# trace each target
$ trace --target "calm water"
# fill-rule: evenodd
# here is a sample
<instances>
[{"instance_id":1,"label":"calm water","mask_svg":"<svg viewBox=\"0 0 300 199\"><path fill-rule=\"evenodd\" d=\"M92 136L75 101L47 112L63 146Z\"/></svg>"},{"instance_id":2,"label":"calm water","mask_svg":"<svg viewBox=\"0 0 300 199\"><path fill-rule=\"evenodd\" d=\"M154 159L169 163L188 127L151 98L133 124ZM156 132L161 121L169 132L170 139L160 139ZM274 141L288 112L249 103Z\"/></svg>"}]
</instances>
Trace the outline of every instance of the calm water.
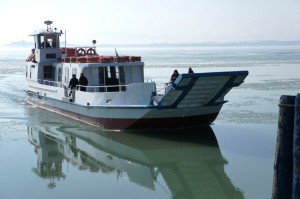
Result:
<instances>
[{"instance_id":1,"label":"calm water","mask_svg":"<svg viewBox=\"0 0 300 199\"><path fill-rule=\"evenodd\" d=\"M24 90L24 62L31 50L0 48L0 195L0 199L39 198L152 198L229 198L265 199L271 197L274 159L277 127L278 102L281 95L297 95L300 87L300 46L275 46L271 47L213 47L191 48L158 48L118 49L119 55L141 55L146 64L145 79L162 83L167 82L175 67L181 73L186 72L188 67L192 67L195 72L238 70L249 70L250 74L243 85L232 90L225 98L230 101L225 105L212 127L187 129L179 131L113 132L104 131L26 104ZM97 49L105 54L114 54L114 49Z\"/></svg>"}]
</instances>

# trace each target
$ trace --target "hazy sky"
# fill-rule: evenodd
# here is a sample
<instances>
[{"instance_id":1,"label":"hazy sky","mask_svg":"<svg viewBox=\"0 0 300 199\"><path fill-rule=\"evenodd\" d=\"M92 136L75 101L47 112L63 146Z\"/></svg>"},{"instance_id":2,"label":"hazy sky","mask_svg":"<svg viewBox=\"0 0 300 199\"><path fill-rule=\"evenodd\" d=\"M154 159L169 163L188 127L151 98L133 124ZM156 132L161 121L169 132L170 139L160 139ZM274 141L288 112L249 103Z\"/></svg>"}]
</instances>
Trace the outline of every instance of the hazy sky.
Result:
<instances>
[{"instance_id":1,"label":"hazy sky","mask_svg":"<svg viewBox=\"0 0 300 199\"><path fill-rule=\"evenodd\" d=\"M61 0L44 1L40 0L1 0L0 15L0 44L7 44L13 41L32 40L28 35L36 30L45 28L44 21L51 20L55 23L51 26L67 31L67 42L75 44L90 44L94 38L100 43L115 43L126 44L130 43L191 42L216 42L239 41L272 40L300 40L300 0L83 0L79 1Z\"/></svg>"}]
</instances>

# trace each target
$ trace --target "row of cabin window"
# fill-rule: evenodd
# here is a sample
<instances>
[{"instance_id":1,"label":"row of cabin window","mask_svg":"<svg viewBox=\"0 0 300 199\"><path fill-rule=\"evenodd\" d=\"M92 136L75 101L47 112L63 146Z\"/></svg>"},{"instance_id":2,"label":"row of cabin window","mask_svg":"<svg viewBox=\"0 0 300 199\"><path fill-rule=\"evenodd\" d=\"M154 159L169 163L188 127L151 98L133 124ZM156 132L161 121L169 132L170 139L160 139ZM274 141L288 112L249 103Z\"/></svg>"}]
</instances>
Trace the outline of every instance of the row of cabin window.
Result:
<instances>
[{"instance_id":1,"label":"row of cabin window","mask_svg":"<svg viewBox=\"0 0 300 199\"><path fill-rule=\"evenodd\" d=\"M116 67L114 66L107 66L109 67L97 68L91 68L91 74L90 76L88 75L90 78L89 82L96 82L96 79L100 80L98 81L99 85L112 85L125 84L125 67L123 66ZM53 79L54 81L55 75L55 69L53 66L49 65L45 65L44 68L44 79ZM68 83L69 81L69 68L65 68L65 82ZM62 81L61 74L61 69L59 66L58 71L58 81ZM74 68L72 68L72 74L77 74L77 70Z\"/></svg>"},{"instance_id":2,"label":"row of cabin window","mask_svg":"<svg viewBox=\"0 0 300 199\"><path fill-rule=\"evenodd\" d=\"M59 43L58 37L54 35L55 36L50 35L52 36L44 36L42 35L38 37L38 47L39 49L44 48L54 48L58 47L58 41Z\"/></svg>"}]
</instances>

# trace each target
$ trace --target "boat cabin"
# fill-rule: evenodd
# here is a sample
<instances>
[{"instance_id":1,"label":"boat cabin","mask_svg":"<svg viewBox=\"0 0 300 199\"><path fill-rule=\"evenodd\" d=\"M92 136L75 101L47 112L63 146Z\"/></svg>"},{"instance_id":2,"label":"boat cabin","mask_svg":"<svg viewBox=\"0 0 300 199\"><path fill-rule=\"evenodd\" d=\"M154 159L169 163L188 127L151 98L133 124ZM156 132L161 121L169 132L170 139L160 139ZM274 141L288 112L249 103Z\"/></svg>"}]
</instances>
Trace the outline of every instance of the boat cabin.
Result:
<instances>
[{"instance_id":1,"label":"boat cabin","mask_svg":"<svg viewBox=\"0 0 300 199\"><path fill-rule=\"evenodd\" d=\"M144 64L138 56L117 56L110 56L98 55L96 51L96 47L76 47L68 48L66 47L60 48L60 37L64 32L51 28L52 21L45 21L47 29L30 35L34 37L34 47L32 50L32 54L27 58L26 77L28 81L35 81L42 84L59 87L67 86L74 73L78 79L83 72L89 83L86 90L88 92L107 92L126 91L126 85L132 83L144 83Z\"/></svg>"}]
</instances>

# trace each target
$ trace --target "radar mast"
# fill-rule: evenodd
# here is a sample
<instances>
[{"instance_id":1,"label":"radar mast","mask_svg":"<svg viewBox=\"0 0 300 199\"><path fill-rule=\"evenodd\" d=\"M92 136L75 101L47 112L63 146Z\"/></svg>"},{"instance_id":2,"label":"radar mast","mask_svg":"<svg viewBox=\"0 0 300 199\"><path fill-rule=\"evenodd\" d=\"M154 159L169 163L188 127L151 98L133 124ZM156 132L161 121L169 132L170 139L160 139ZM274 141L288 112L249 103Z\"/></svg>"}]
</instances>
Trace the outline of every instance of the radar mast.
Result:
<instances>
[{"instance_id":1,"label":"radar mast","mask_svg":"<svg viewBox=\"0 0 300 199\"><path fill-rule=\"evenodd\" d=\"M53 22L49 20L45 21L44 20L44 24L48 25L47 26L47 31L51 30L51 25Z\"/></svg>"}]
</instances>

